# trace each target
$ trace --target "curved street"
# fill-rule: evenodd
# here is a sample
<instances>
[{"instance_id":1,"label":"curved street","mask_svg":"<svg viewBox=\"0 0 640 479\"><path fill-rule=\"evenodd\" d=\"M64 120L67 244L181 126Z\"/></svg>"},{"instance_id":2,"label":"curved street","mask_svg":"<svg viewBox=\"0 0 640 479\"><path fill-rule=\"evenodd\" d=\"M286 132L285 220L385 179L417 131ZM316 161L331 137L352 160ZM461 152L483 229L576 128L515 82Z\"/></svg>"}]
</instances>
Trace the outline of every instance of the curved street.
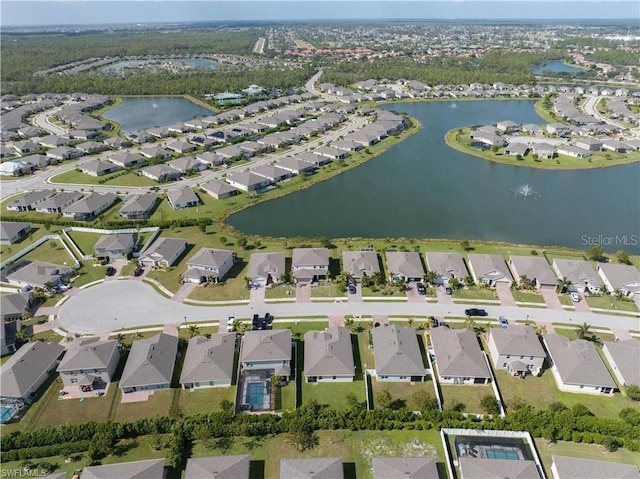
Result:
<instances>
[{"instance_id":1,"label":"curved street","mask_svg":"<svg viewBox=\"0 0 640 479\"><path fill-rule=\"evenodd\" d=\"M448 317L453 316L464 317L464 309L471 307L467 304L444 304L420 302L347 302L279 303L256 305L195 306L178 303L161 295L150 285L135 280L120 280L99 284L79 291L59 308L58 323L71 333L88 334L103 333L125 329L191 322L224 321L231 315L241 319L251 318L256 313L262 315L268 312L277 318L300 318L322 315L330 316L359 315L384 315L406 317L427 316ZM586 322L592 326L636 331L640 326L640 318L521 307L509 307L494 305L482 306L491 318L506 317L511 321L528 319L533 322L579 324ZM479 323L486 318L478 318Z\"/></svg>"}]
</instances>

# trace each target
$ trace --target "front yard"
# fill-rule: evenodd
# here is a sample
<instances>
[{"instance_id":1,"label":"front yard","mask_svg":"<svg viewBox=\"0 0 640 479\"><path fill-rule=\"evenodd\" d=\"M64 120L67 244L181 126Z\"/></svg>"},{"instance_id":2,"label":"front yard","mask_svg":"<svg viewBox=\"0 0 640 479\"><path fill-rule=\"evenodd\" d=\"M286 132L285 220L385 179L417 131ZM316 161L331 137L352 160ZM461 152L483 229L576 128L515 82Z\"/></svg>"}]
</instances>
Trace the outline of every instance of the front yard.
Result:
<instances>
[{"instance_id":1,"label":"front yard","mask_svg":"<svg viewBox=\"0 0 640 479\"><path fill-rule=\"evenodd\" d=\"M476 286L467 286L460 289L454 290L452 296L454 300L458 299L462 300L467 299L496 300L498 300L497 294L494 290L487 288L480 288Z\"/></svg>"},{"instance_id":2,"label":"front yard","mask_svg":"<svg viewBox=\"0 0 640 479\"><path fill-rule=\"evenodd\" d=\"M638 308L634 301L628 298L620 299L614 296L608 295L603 295L601 296L590 296L585 298L591 308L595 308L611 310L616 310L634 312L639 312Z\"/></svg>"}]
</instances>

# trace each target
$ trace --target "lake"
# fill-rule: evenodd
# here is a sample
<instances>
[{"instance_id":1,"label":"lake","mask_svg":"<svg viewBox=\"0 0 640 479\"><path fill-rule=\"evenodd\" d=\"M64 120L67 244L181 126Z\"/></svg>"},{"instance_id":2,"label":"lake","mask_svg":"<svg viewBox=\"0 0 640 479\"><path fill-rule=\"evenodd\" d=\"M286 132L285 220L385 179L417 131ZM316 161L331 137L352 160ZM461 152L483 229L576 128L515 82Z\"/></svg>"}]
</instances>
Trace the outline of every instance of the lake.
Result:
<instances>
[{"instance_id":1,"label":"lake","mask_svg":"<svg viewBox=\"0 0 640 479\"><path fill-rule=\"evenodd\" d=\"M533 66L531 69L534 74L539 75L543 74L543 72L548 71L558 73L564 72L569 73L576 73L585 71L584 69L568 65L561 61L552 61L539 65Z\"/></svg>"},{"instance_id":2,"label":"lake","mask_svg":"<svg viewBox=\"0 0 640 479\"><path fill-rule=\"evenodd\" d=\"M156 127L163 127L172 125L196 118L212 115L214 112L182 97L128 97L122 99L121 103L105 112L102 116L107 119L119 123L123 131L127 133L141 131Z\"/></svg>"},{"instance_id":3,"label":"lake","mask_svg":"<svg viewBox=\"0 0 640 479\"><path fill-rule=\"evenodd\" d=\"M244 233L270 236L341 237L403 237L490 240L539 245L557 245L586 249L589 242L600 242L609 251L624 249L633 254L639 254L638 237L640 226L640 163L601 169L565 171L545 170L499 164L464 154L447 146L443 139L448 130L462 126L495 123L506 119L521 123L544 123L535 112L531 101L507 100L503 101L471 101L447 102L399 103L386 108L406 113L422 122L422 130L392 147L381 155L356 168L307 189L248 208L230 217L229 223ZM527 184L531 190L526 198L517 192Z\"/></svg>"}]
</instances>

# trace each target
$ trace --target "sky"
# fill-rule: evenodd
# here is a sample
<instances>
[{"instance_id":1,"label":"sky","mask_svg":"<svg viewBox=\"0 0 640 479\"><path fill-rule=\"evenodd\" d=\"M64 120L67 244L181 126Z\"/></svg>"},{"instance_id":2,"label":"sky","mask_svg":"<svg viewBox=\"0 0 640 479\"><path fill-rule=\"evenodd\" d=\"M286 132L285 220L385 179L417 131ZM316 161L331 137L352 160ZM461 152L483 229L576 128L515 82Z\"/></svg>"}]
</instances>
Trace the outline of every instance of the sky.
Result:
<instances>
[{"instance_id":1,"label":"sky","mask_svg":"<svg viewBox=\"0 0 640 479\"><path fill-rule=\"evenodd\" d=\"M0 27L19 26L72 25L134 23L196 22L205 21L281 20L394 19L451 19L455 20L476 19L504 20L509 19L549 19L562 20L637 19L640 26L640 1L614 0L469 0L295 0L179 0L135 0L131 1L107 0L1 0L0 5Z\"/></svg>"}]
</instances>

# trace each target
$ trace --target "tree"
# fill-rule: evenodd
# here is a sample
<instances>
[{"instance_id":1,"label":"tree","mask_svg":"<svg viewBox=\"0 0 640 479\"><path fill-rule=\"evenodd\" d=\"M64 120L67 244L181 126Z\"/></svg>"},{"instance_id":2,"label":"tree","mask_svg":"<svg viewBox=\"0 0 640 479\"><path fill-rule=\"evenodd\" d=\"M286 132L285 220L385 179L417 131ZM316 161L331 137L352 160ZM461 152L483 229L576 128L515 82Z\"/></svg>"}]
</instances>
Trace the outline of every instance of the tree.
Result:
<instances>
[{"instance_id":1,"label":"tree","mask_svg":"<svg viewBox=\"0 0 640 479\"><path fill-rule=\"evenodd\" d=\"M243 278L243 282L244 281L247 288L247 289L251 289L252 285L253 284L251 279L249 276L245 275Z\"/></svg>"},{"instance_id":2,"label":"tree","mask_svg":"<svg viewBox=\"0 0 640 479\"><path fill-rule=\"evenodd\" d=\"M582 325L578 326L575 330L578 339L585 339L589 340L593 339L593 335L590 330L590 325L585 322Z\"/></svg>"},{"instance_id":3,"label":"tree","mask_svg":"<svg viewBox=\"0 0 640 479\"><path fill-rule=\"evenodd\" d=\"M222 411L231 413L233 410L234 405L233 404L230 400L226 399L222 399L219 404L219 407Z\"/></svg>"},{"instance_id":4,"label":"tree","mask_svg":"<svg viewBox=\"0 0 640 479\"><path fill-rule=\"evenodd\" d=\"M457 278L452 278L448 280L449 287L454 291L459 289L462 286L460 282Z\"/></svg>"},{"instance_id":5,"label":"tree","mask_svg":"<svg viewBox=\"0 0 640 479\"><path fill-rule=\"evenodd\" d=\"M561 278L563 279L558 279L558 290L561 294L567 291L569 286L573 285L572 284L571 280L565 277Z\"/></svg>"},{"instance_id":6,"label":"tree","mask_svg":"<svg viewBox=\"0 0 640 479\"><path fill-rule=\"evenodd\" d=\"M220 236L219 239L222 244L226 246L228 242L227 238L224 236Z\"/></svg>"},{"instance_id":7,"label":"tree","mask_svg":"<svg viewBox=\"0 0 640 479\"><path fill-rule=\"evenodd\" d=\"M438 276L437 272L433 271L434 270L429 270L424 276L424 280L425 282L433 285L436 281Z\"/></svg>"},{"instance_id":8,"label":"tree","mask_svg":"<svg viewBox=\"0 0 640 479\"><path fill-rule=\"evenodd\" d=\"M604 253L604 249L602 245L598 244L592 244L588 249L586 253L589 260L603 262L607 260L607 258Z\"/></svg>"},{"instance_id":9,"label":"tree","mask_svg":"<svg viewBox=\"0 0 640 479\"><path fill-rule=\"evenodd\" d=\"M348 408L355 408L353 409L360 407L361 403L353 392L349 392L345 397L347 404Z\"/></svg>"},{"instance_id":10,"label":"tree","mask_svg":"<svg viewBox=\"0 0 640 479\"><path fill-rule=\"evenodd\" d=\"M485 413L494 415L499 413L499 408L498 403L494 395L488 394L483 396L480 402L481 407Z\"/></svg>"},{"instance_id":11,"label":"tree","mask_svg":"<svg viewBox=\"0 0 640 479\"><path fill-rule=\"evenodd\" d=\"M275 374L274 373L271 377L271 382L274 387L277 388L281 386L282 379L279 375Z\"/></svg>"},{"instance_id":12,"label":"tree","mask_svg":"<svg viewBox=\"0 0 640 479\"><path fill-rule=\"evenodd\" d=\"M535 327L535 331L538 336L543 336L543 335L547 334L547 329L546 325L542 324L537 324Z\"/></svg>"},{"instance_id":13,"label":"tree","mask_svg":"<svg viewBox=\"0 0 640 479\"><path fill-rule=\"evenodd\" d=\"M379 409L385 409L390 406L392 401L392 397L390 393L387 389L383 389L375 395L375 400L376 404Z\"/></svg>"},{"instance_id":14,"label":"tree","mask_svg":"<svg viewBox=\"0 0 640 479\"><path fill-rule=\"evenodd\" d=\"M629 384L631 385L626 386L625 391L626 395L631 399L635 401L640 401L640 386L633 384Z\"/></svg>"},{"instance_id":15,"label":"tree","mask_svg":"<svg viewBox=\"0 0 640 479\"><path fill-rule=\"evenodd\" d=\"M465 239L464 241L463 239L460 243L461 248L465 251L469 251L471 248L470 242L469 241Z\"/></svg>"},{"instance_id":16,"label":"tree","mask_svg":"<svg viewBox=\"0 0 640 479\"><path fill-rule=\"evenodd\" d=\"M238 246L244 249L246 248L248 242L246 237L242 236L238 238L237 242Z\"/></svg>"},{"instance_id":17,"label":"tree","mask_svg":"<svg viewBox=\"0 0 640 479\"><path fill-rule=\"evenodd\" d=\"M245 325L237 318L235 318L232 324L231 328L232 332L236 332L242 334L245 332Z\"/></svg>"},{"instance_id":18,"label":"tree","mask_svg":"<svg viewBox=\"0 0 640 479\"><path fill-rule=\"evenodd\" d=\"M421 389L414 391L411 397L412 404L416 410L423 411L434 410L438 409L437 400L426 391Z\"/></svg>"},{"instance_id":19,"label":"tree","mask_svg":"<svg viewBox=\"0 0 640 479\"><path fill-rule=\"evenodd\" d=\"M307 418L301 417L303 418L297 418L291 421L289 428L288 436L290 444L294 446L299 452L303 452L309 449L313 449L319 442L318 436L315 432L311 423Z\"/></svg>"},{"instance_id":20,"label":"tree","mask_svg":"<svg viewBox=\"0 0 640 479\"><path fill-rule=\"evenodd\" d=\"M624 264L631 265L632 263L627 252L623 250L620 250L615 253L616 262Z\"/></svg>"},{"instance_id":21,"label":"tree","mask_svg":"<svg viewBox=\"0 0 640 479\"><path fill-rule=\"evenodd\" d=\"M353 318L351 317L346 317L344 320L344 327L353 332L353 328L355 324L355 322Z\"/></svg>"},{"instance_id":22,"label":"tree","mask_svg":"<svg viewBox=\"0 0 640 479\"><path fill-rule=\"evenodd\" d=\"M194 324L189 324L188 327L189 337L192 338L197 335L200 333L198 326Z\"/></svg>"}]
</instances>

